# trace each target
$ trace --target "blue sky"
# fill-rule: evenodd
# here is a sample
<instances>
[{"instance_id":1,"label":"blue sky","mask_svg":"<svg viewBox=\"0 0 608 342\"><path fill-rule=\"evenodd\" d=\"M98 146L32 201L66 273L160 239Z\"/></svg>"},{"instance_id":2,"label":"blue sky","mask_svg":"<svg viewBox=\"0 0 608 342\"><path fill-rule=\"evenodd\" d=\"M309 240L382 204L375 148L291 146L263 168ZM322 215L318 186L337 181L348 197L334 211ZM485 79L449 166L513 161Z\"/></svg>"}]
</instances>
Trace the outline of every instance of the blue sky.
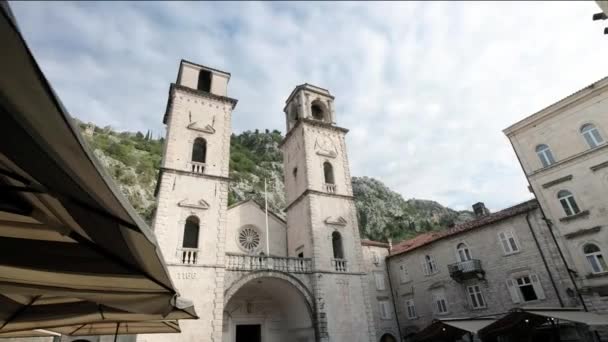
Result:
<instances>
[{"instance_id":1,"label":"blue sky","mask_svg":"<svg viewBox=\"0 0 608 342\"><path fill-rule=\"evenodd\" d=\"M229 95L240 100L232 118L235 131L266 128L284 130L283 102L295 85L307 82L330 89L335 97L338 124L351 130L347 138L352 175L376 177L407 198L433 199L457 209L469 208L472 203L482 201L495 210L530 198L523 175L506 137L501 133L504 128L608 74L608 37L602 34L604 23L591 21L592 14L600 11L594 2L478 2L378 3L178 2L10 2L20 26L41 67L70 112L81 119L121 130L151 130L164 135L162 120L169 84L175 81L178 63L181 58L231 72Z\"/></svg>"}]
</instances>

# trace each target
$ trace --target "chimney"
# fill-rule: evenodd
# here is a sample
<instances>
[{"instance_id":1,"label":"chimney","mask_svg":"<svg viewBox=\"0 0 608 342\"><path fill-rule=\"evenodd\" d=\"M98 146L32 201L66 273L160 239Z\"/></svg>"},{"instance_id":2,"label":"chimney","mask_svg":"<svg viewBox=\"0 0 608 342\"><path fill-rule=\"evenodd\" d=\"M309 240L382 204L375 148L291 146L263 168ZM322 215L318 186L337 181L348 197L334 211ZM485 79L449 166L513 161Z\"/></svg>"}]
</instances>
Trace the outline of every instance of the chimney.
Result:
<instances>
[{"instance_id":1,"label":"chimney","mask_svg":"<svg viewBox=\"0 0 608 342\"><path fill-rule=\"evenodd\" d=\"M472 205L472 206L474 213L477 218L489 215L490 213L490 211L486 208L484 203L483 202L479 202Z\"/></svg>"}]
</instances>

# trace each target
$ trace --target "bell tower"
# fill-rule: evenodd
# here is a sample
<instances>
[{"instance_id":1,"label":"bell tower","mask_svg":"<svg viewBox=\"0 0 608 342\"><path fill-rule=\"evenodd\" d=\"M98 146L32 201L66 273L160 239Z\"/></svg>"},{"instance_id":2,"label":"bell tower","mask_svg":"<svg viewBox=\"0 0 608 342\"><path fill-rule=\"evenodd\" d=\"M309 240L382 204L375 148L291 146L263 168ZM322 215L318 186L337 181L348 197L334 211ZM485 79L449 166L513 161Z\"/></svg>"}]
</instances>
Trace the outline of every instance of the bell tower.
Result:
<instances>
[{"instance_id":1,"label":"bell tower","mask_svg":"<svg viewBox=\"0 0 608 342\"><path fill-rule=\"evenodd\" d=\"M337 126L333 97L328 90L308 84L303 84L296 87L287 98L284 110L287 124L286 137L281 144L284 160L284 172L288 234L288 256L311 258L313 267L312 285L316 303L316 316L319 337L324 341L376 341L375 328L369 300L363 264L362 251L345 142L345 136L348 130Z\"/></svg>"},{"instance_id":2,"label":"bell tower","mask_svg":"<svg viewBox=\"0 0 608 342\"><path fill-rule=\"evenodd\" d=\"M144 335L141 339L147 341L190 341L199 340L201 336L209 336L211 341L221 342L224 280L224 264L228 193L231 116L237 101L227 96L227 87L230 77L229 73L182 60L180 64L176 82L171 84L163 122L167 128L164 150L156 191L157 207L153 227L169 271L178 291L185 297L193 300L201 319L181 322L182 334L157 335Z\"/></svg>"}]
</instances>

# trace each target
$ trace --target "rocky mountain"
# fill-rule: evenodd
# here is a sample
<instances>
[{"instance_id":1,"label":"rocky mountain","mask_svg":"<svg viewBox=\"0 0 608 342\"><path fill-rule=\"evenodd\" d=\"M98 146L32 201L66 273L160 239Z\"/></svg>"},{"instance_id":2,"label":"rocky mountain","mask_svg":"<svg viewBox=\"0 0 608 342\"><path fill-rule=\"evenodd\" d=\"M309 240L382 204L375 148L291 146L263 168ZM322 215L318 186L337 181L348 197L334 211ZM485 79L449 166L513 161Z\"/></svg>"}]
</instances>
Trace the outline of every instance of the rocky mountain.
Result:
<instances>
[{"instance_id":1,"label":"rocky mountain","mask_svg":"<svg viewBox=\"0 0 608 342\"><path fill-rule=\"evenodd\" d=\"M396 241L412 237L421 232L443 229L453 223L458 223L472 218L472 213L468 211L455 211L433 201L413 199L406 200L399 194L391 190L378 180L368 177L352 177L353 189L362 237L377 240L392 239ZM120 187L123 193L147 222L152 222L155 206L154 190L162 157L163 138L153 138L150 132L117 132L109 127L100 128L94 125L78 122L86 141ZM229 195L229 204L233 204L241 200L252 198L263 203L265 184L268 195L269 207L280 215L284 215L282 210L285 206L282 155L278 146L283 137L279 131L263 131L255 130L232 135L230 155L230 176L233 180Z\"/></svg>"}]
</instances>

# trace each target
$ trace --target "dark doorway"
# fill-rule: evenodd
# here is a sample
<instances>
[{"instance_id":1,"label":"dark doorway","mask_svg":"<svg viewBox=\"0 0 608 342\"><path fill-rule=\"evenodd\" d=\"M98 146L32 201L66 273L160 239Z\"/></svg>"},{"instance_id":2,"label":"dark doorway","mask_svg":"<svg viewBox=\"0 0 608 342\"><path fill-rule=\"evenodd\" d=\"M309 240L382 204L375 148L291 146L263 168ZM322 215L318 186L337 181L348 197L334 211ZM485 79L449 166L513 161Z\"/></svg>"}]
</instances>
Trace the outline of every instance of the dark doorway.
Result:
<instances>
[{"instance_id":1,"label":"dark doorway","mask_svg":"<svg viewBox=\"0 0 608 342\"><path fill-rule=\"evenodd\" d=\"M236 342L261 342L261 325L257 324L252 325L236 325Z\"/></svg>"}]
</instances>

